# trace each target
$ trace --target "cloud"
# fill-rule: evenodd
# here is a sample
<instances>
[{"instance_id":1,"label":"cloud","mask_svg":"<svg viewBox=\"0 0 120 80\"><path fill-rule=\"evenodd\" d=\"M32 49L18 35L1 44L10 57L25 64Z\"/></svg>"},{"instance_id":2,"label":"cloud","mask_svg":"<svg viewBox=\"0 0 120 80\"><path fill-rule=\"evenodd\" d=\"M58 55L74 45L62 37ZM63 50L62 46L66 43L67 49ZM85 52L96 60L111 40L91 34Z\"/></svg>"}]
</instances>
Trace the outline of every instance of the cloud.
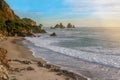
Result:
<instances>
[{"instance_id":1,"label":"cloud","mask_svg":"<svg viewBox=\"0 0 120 80\"><path fill-rule=\"evenodd\" d=\"M80 13L78 14L84 13L82 14L87 13L89 14L89 16L101 18L112 18L116 17L114 18L119 17L120 19L120 0L65 0L65 3L71 5L73 8L73 13Z\"/></svg>"}]
</instances>

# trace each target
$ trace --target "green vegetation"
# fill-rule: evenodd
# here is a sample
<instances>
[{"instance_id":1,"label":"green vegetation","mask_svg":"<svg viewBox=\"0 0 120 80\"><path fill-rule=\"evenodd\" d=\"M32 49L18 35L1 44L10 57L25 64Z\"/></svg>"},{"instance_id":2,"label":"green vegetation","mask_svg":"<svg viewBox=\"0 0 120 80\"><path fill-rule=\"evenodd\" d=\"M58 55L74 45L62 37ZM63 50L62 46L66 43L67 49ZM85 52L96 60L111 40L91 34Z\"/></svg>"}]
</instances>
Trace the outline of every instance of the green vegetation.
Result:
<instances>
[{"instance_id":1,"label":"green vegetation","mask_svg":"<svg viewBox=\"0 0 120 80\"><path fill-rule=\"evenodd\" d=\"M30 36L34 33L45 33L45 32L41 27L43 26L37 26L35 23L33 26L34 21L31 20L31 19L25 18L27 19L13 20L7 20L3 22L0 23L0 31L1 31L8 36Z\"/></svg>"},{"instance_id":2,"label":"green vegetation","mask_svg":"<svg viewBox=\"0 0 120 80\"><path fill-rule=\"evenodd\" d=\"M10 8L9 5L4 1L6 0L0 0L0 34L3 34L7 36L30 36L34 34L32 33L45 33L45 30L42 29L42 24L41 24L38 26L37 27L36 22L28 18L25 18L21 19L16 15L14 13Z\"/></svg>"},{"instance_id":3,"label":"green vegetation","mask_svg":"<svg viewBox=\"0 0 120 80\"><path fill-rule=\"evenodd\" d=\"M6 0L0 0L0 22L10 19L11 20L18 20L20 18L18 16L14 14L14 12L10 9L9 5L4 1Z\"/></svg>"}]
</instances>

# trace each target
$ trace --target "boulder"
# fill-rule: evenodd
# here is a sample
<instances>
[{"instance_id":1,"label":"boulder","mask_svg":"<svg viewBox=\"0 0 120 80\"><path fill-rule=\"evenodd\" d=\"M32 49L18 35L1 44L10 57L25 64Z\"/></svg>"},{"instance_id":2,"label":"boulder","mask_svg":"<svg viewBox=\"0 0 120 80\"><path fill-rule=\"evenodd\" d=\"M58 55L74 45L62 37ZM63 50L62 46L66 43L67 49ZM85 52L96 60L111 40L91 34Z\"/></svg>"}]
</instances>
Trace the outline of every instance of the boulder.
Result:
<instances>
[{"instance_id":1,"label":"boulder","mask_svg":"<svg viewBox=\"0 0 120 80\"><path fill-rule=\"evenodd\" d=\"M30 65L29 67L27 67L28 72L29 71L34 70L34 67L33 69Z\"/></svg>"},{"instance_id":2,"label":"boulder","mask_svg":"<svg viewBox=\"0 0 120 80\"><path fill-rule=\"evenodd\" d=\"M50 33L50 36L57 36L55 32L54 31L51 35Z\"/></svg>"},{"instance_id":3,"label":"boulder","mask_svg":"<svg viewBox=\"0 0 120 80\"><path fill-rule=\"evenodd\" d=\"M9 68L8 61L6 58L7 50L6 50L2 48L0 48L0 60L1 64L8 68Z\"/></svg>"},{"instance_id":4,"label":"boulder","mask_svg":"<svg viewBox=\"0 0 120 80\"><path fill-rule=\"evenodd\" d=\"M46 65L46 64L39 61L38 63L37 63L39 67L45 67Z\"/></svg>"},{"instance_id":5,"label":"boulder","mask_svg":"<svg viewBox=\"0 0 120 80\"><path fill-rule=\"evenodd\" d=\"M0 48L0 80L9 80L8 71L9 68L8 61L6 58L7 50L6 50L2 48Z\"/></svg>"},{"instance_id":6,"label":"boulder","mask_svg":"<svg viewBox=\"0 0 120 80\"><path fill-rule=\"evenodd\" d=\"M21 61L21 63L26 64L31 64L31 61L24 60L26 61Z\"/></svg>"},{"instance_id":7,"label":"boulder","mask_svg":"<svg viewBox=\"0 0 120 80\"><path fill-rule=\"evenodd\" d=\"M2 65L0 65L0 80L9 80L8 71L7 71L6 67L5 67Z\"/></svg>"},{"instance_id":8,"label":"boulder","mask_svg":"<svg viewBox=\"0 0 120 80\"><path fill-rule=\"evenodd\" d=\"M11 71L18 72L22 71L18 68L15 68Z\"/></svg>"}]
</instances>

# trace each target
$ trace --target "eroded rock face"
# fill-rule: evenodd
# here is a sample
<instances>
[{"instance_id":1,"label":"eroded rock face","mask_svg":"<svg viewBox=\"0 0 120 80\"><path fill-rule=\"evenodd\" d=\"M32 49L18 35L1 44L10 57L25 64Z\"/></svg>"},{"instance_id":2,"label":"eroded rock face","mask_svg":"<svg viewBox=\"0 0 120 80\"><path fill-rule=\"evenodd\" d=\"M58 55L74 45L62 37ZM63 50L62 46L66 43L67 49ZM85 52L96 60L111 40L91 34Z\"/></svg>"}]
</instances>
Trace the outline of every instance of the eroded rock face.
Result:
<instances>
[{"instance_id":1,"label":"eroded rock face","mask_svg":"<svg viewBox=\"0 0 120 80\"><path fill-rule=\"evenodd\" d=\"M8 60L6 58L7 50L6 50L2 48L0 48L0 80L9 80L8 71L9 65L8 64Z\"/></svg>"},{"instance_id":2,"label":"eroded rock face","mask_svg":"<svg viewBox=\"0 0 120 80\"><path fill-rule=\"evenodd\" d=\"M3 39L7 39L6 34L5 32L0 30L0 41L5 40Z\"/></svg>"},{"instance_id":3,"label":"eroded rock face","mask_svg":"<svg viewBox=\"0 0 120 80\"><path fill-rule=\"evenodd\" d=\"M0 65L0 80L9 80L8 71L7 71L6 67L5 67L2 65Z\"/></svg>"},{"instance_id":4,"label":"eroded rock face","mask_svg":"<svg viewBox=\"0 0 120 80\"><path fill-rule=\"evenodd\" d=\"M1 64L7 67L9 67L8 62L8 60L6 58L7 50L6 50L2 48L0 48L0 60Z\"/></svg>"}]
</instances>

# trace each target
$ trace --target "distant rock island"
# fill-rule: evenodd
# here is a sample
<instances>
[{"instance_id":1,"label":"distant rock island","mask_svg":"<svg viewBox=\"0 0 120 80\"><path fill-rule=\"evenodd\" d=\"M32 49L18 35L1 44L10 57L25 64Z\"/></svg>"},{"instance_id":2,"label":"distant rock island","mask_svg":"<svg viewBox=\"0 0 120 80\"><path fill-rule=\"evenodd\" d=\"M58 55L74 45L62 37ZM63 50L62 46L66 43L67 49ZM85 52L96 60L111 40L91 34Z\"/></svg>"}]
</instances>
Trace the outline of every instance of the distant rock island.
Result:
<instances>
[{"instance_id":1,"label":"distant rock island","mask_svg":"<svg viewBox=\"0 0 120 80\"><path fill-rule=\"evenodd\" d=\"M60 24L56 24L54 28L65 28L65 27L61 22Z\"/></svg>"},{"instance_id":2,"label":"distant rock island","mask_svg":"<svg viewBox=\"0 0 120 80\"><path fill-rule=\"evenodd\" d=\"M51 29L60 28L62 29L67 28L75 28L75 25L73 25L70 23L68 23L66 27L61 23L60 24L56 24L53 28L52 26Z\"/></svg>"},{"instance_id":3,"label":"distant rock island","mask_svg":"<svg viewBox=\"0 0 120 80\"><path fill-rule=\"evenodd\" d=\"M75 28L75 25L73 25L70 23L68 23L67 28Z\"/></svg>"}]
</instances>

